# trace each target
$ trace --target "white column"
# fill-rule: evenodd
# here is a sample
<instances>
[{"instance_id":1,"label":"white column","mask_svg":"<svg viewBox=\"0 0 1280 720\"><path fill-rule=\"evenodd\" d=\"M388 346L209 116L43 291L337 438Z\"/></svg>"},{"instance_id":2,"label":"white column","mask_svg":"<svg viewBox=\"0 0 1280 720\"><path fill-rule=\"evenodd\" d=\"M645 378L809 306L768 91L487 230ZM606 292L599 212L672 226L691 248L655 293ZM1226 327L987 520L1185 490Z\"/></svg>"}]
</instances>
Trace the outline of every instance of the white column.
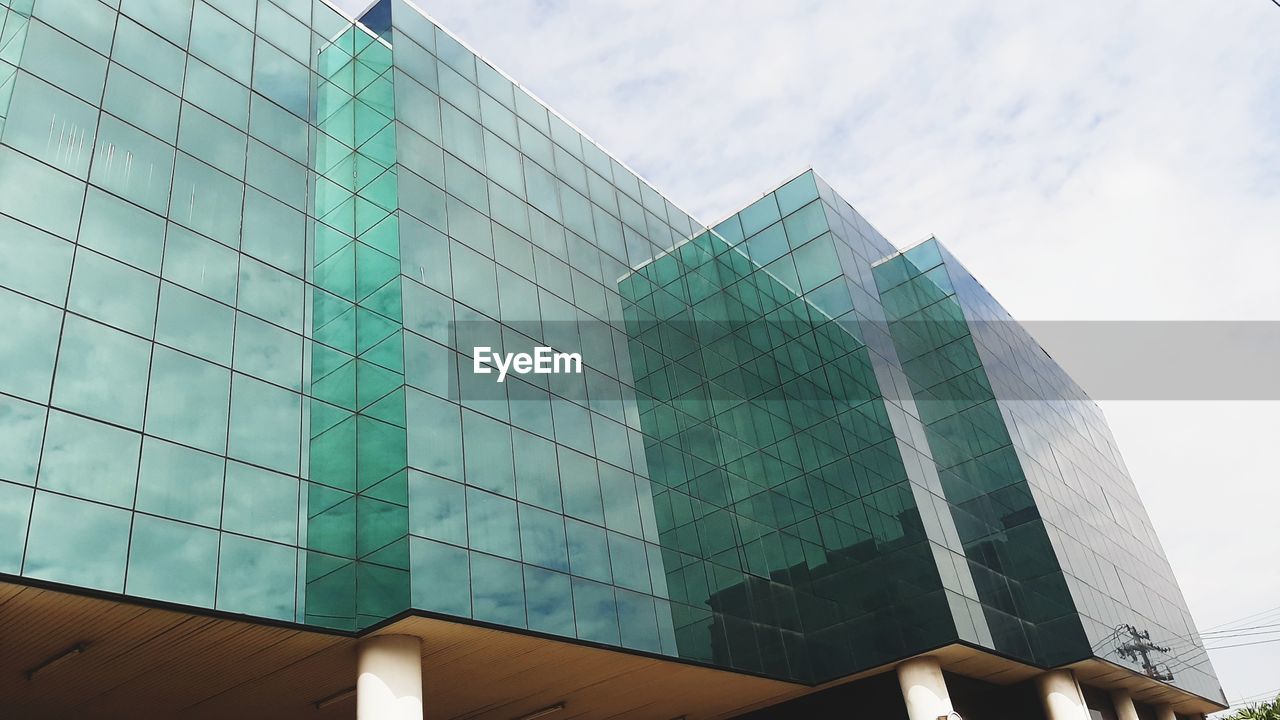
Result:
<instances>
[{"instance_id":1,"label":"white column","mask_svg":"<svg viewBox=\"0 0 1280 720\"><path fill-rule=\"evenodd\" d=\"M1112 701L1118 720L1139 720L1136 708L1128 691L1122 689L1112 691L1111 696Z\"/></svg>"},{"instance_id":2,"label":"white column","mask_svg":"<svg viewBox=\"0 0 1280 720\"><path fill-rule=\"evenodd\" d=\"M1081 691L1073 674L1068 670L1053 670L1040 675L1035 681L1046 711L1046 720L1090 720L1090 716Z\"/></svg>"},{"instance_id":3,"label":"white column","mask_svg":"<svg viewBox=\"0 0 1280 720\"><path fill-rule=\"evenodd\" d=\"M357 720L423 720L421 664L421 641L418 637L399 635L383 635L366 638L357 645Z\"/></svg>"},{"instance_id":4,"label":"white column","mask_svg":"<svg viewBox=\"0 0 1280 720\"><path fill-rule=\"evenodd\" d=\"M1164 704L1156 707L1157 720L1176 720L1176 716L1175 713L1170 705Z\"/></svg>"},{"instance_id":5,"label":"white column","mask_svg":"<svg viewBox=\"0 0 1280 720\"><path fill-rule=\"evenodd\" d=\"M896 670L910 720L936 720L949 717L953 712L953 708L939 662L934 657L921 657L908 660L898 665Z\"/></svg>"}]
</instances>

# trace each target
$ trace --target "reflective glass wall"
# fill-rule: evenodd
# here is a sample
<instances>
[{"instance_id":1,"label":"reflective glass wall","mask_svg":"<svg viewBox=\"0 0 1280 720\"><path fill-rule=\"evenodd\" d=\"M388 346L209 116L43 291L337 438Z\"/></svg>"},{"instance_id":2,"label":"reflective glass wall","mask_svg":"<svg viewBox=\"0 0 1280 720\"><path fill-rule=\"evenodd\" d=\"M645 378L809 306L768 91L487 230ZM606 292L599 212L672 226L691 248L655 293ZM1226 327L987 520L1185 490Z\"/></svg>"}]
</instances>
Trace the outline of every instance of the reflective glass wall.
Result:
<instances>
[{"instance_id":1,"label":"reflective glass wall","mask_svg":"<svg viewBox=\"0 0 1280 720\"><path fill-rule=\"evenodd\" d=\"M998 308L938 250L897 251L813 172L805 172L708 231L405 0L380 0L355 22L319 0L0 0L0 310L9 326L0 337L0 573L259 617L354 631L411 609L813 683L959 640L1037 662L1055 662L1099 643L1120 617L1191 636L1183 604L1099 417L1030 412L1002 400L1002 389L1031 376L1008 354L1035 346L973 328L974 312ZM497 377L474 372L475 348L524 353L540 345L582 354L582 373ZM904 320L942 310L953 336L904 336ZM1033 366L1047 397L1072 396L1057 367ZM1092 520L1104 484L1120 531Z\"/></svg>"}]
</instances>

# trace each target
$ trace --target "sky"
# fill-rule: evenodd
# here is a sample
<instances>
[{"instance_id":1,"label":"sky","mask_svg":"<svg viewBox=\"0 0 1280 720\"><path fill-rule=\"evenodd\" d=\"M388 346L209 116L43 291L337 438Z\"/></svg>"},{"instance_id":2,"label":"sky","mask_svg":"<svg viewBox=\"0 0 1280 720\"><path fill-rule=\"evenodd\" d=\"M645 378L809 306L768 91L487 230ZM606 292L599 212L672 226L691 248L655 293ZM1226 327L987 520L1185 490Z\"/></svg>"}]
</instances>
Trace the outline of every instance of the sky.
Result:
<instances>
[{"instance_id":1,"label":"sky","mask_svg":"<svg viewBox=\"0 0 1280 720\"><path fill-rule=\"evenodd\" d=\"M711 225L810 165L899 247L935 234L1019 320L1280 320L1280 8L1270 0L1082 0L1070 3L1029 3L1022 0L762 1L756 0L419 0L428 13L590 135L696 218ZM1272 608L1278 612L1239 625L1280 623L1280 472L1272 461L1280 424L1276 401L1099 400L1103 407L1200 628L1211 628ZM1232 701L1280 689L1280 642L1211 652L1226 694ZM1081 350L1042 342L1054 356L1078 357Z\"/></svg>"}]
</instances>

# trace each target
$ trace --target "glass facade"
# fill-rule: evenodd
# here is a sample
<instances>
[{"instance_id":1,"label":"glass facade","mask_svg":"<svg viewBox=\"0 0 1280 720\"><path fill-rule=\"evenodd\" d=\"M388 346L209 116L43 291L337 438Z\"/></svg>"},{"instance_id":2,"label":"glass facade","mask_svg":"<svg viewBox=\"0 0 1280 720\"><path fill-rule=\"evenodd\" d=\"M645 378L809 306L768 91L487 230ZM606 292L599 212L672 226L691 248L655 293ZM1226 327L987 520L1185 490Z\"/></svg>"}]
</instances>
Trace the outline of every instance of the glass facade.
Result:
<instances>
[{"instance_id":1,"label":"glass facade","mask_svg":"<svg viewBox=\"0 0 1280 720\"><path fill-rule=\"evenodd\" d=\"M0 0L0 312L9 325L0 338L0 574L351 632L407 611L431 613L815 683L958 641L1048 667L1094 655L1120 622L1194 639L1194 626L1099 412L1012 322L935 241L900 253L812 172L806 172L711 229L702 226L405 0L381 0L354 22L320 0ZM582 373L487 375L472 372L477 347L515 353L542 346L582 355ZM1175 669L1176 685L1219 699L1211 667Z\"/></svg>"}]
</instances>

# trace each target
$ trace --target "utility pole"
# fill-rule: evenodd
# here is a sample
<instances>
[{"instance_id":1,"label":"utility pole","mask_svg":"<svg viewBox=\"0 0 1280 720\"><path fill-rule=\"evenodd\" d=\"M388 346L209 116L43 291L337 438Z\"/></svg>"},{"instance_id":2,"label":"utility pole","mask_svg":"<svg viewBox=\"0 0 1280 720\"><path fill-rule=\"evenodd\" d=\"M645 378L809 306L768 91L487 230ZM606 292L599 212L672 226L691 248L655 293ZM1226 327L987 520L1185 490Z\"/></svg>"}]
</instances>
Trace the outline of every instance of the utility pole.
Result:
<instances>
[{"instance_id":1,"label":"utility pole","mask_svg":"<svg viewBox=\"0 0 1280 720\"><path fill-rule=\"evenodd\" d=\"M1150 657L1150 653L1155 652L1170 653L1170 648L1156 645L1151 642L1149 631L1141 631L1129 624L1123 624L1118 629L1119 633L1128 633L1128 639L1121 642L1116 646L1117 653L1122 657L1136 663L1140 663L1145 674L1154 679L1164 681L1173 681L1173 675L1166 663L1159 664L1153 663Z\"/></svg>"}]
</instances>

